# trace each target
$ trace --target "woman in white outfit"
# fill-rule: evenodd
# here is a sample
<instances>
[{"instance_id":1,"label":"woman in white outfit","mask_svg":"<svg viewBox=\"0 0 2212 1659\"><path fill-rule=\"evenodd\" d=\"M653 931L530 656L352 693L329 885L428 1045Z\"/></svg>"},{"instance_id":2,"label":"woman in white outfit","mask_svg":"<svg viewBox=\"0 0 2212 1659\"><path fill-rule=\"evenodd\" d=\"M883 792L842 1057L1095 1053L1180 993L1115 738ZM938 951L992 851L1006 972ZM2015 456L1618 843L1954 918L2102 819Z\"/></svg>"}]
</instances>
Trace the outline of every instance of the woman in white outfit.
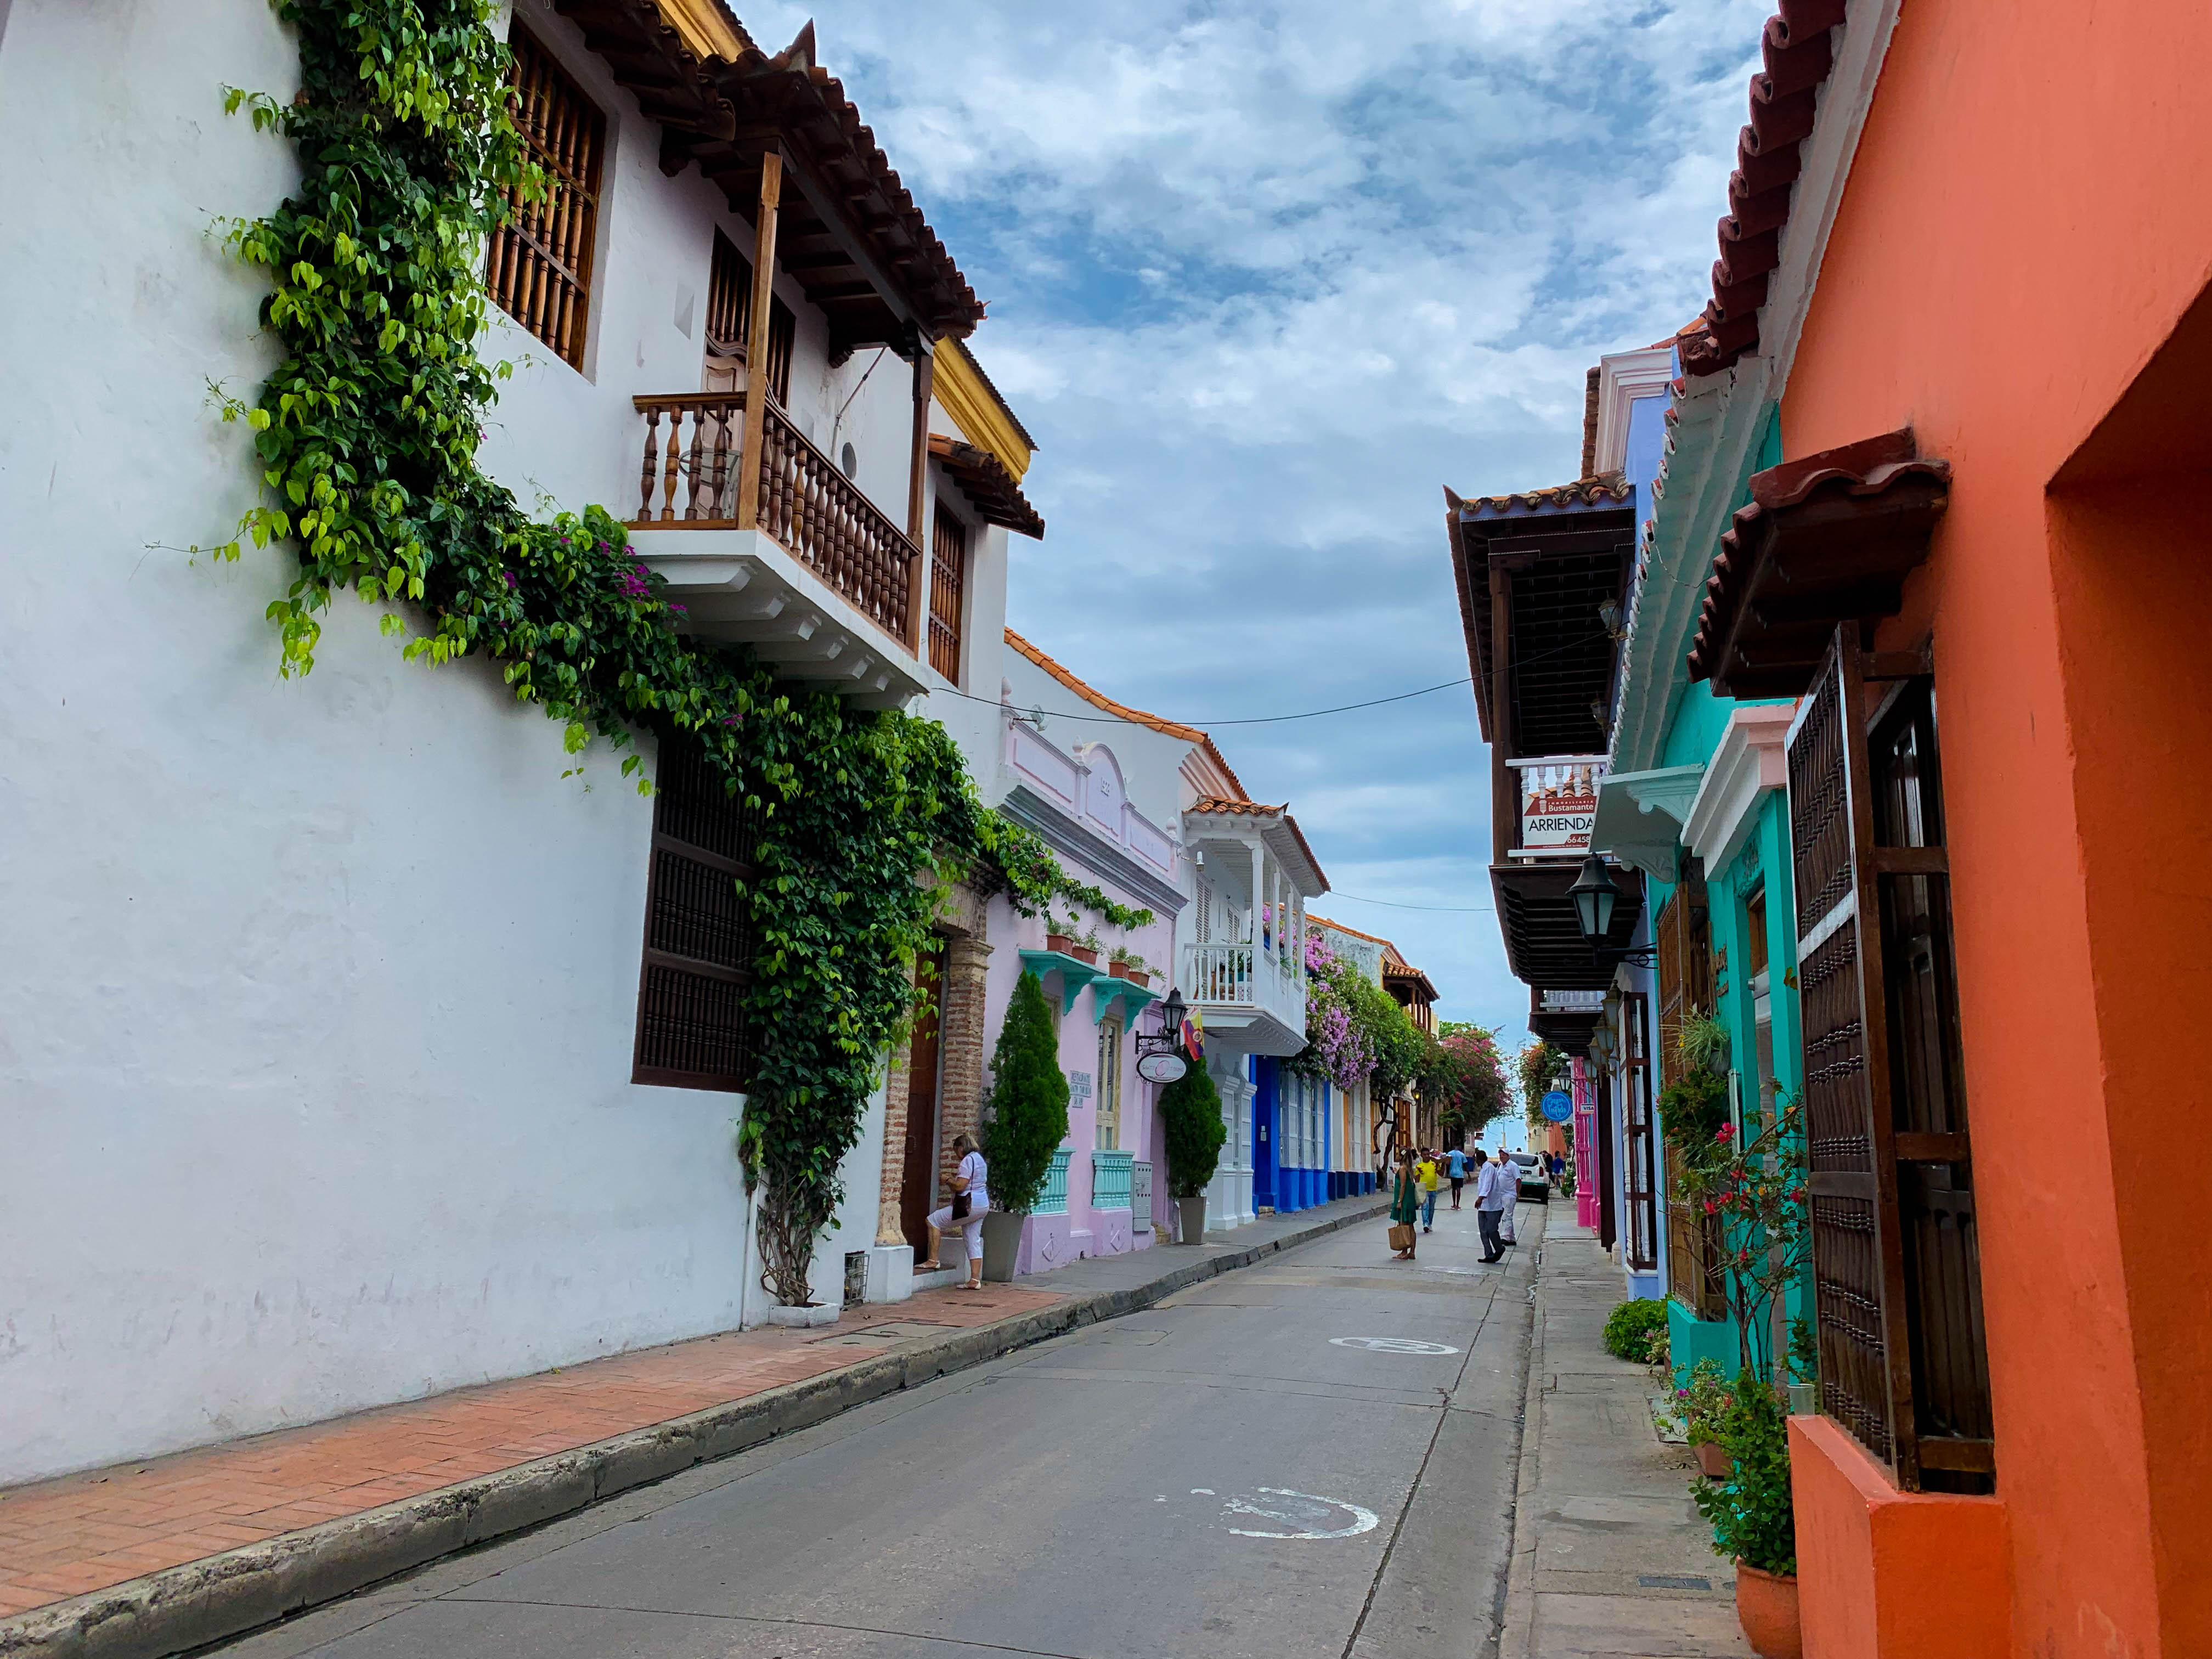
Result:
<instances>
[{"instance_id":1,"label":"woman in white outfit","mask_svg":"<svg viewBox=\"0 0 2212 1659\"><path fill-rule=\"evenodd\" d=\"M917 1265L917 1270L935 1270L939 1265L942 1231L956 1223L963 1235L969 1277L963 1288L978 1291L981 1285L983 1249L981 1239L982 1218L988 1208L987 1161L965 1133L955 1136L953 1150L961 1154L958 1168L951 1181L954 1201L933 1212L927 1219L931 1249L929 1261Z\"/></svg>"}]
</instances>

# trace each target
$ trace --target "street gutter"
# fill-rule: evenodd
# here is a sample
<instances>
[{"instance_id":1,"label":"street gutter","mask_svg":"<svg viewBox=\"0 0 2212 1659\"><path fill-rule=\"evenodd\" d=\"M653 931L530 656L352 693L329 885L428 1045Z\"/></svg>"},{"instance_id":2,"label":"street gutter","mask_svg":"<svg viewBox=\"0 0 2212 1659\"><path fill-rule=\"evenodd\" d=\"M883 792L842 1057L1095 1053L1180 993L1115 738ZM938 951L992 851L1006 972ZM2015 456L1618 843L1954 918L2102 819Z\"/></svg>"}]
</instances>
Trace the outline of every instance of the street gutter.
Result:
<instances>
[{"instance_id":1,"label":"street gutter","mask_svg":"<svg viewBox=\"0 0 2212 1659\"><path fill-rule=\"evenodd\" d=\"M0 1659L161 1659L237 1637L458 1553L544 1524L619 1494L826 1421L844 1412L1080 1328L1144 1310L1177 1291L1376 1216L1388 1206L1379 1194L1371 1202L1243 1248L1212 1248L1143 1285L1070 1295L1054 1304L981 1327L961 1329L832 1371L383 1506L141 1577L0 1620Z\"/></svg>"}]
</instances>

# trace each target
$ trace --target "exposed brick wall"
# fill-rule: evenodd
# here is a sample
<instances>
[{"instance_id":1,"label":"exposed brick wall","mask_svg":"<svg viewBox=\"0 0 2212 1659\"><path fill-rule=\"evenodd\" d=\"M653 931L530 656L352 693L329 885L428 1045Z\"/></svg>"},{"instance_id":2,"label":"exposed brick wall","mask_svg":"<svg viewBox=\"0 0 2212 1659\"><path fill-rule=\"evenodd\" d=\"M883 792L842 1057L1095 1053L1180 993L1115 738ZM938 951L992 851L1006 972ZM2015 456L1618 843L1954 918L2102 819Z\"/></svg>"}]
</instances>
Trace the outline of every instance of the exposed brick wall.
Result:
<instances>
[{"instance_id":1,"label":"exposed brick wall","mask_svg":"<svg viewBox=\"0 0 2212 1659\"><path fill-rule=\"evenodd\" d=\"M941 1106L939 1152L942 1178L948 1181L957 1167L951 1151L952 1138L962 1132L980 1139L985 1068L985 971L992 947L979 938L957 936L948 942L945 971L945 1011L942 1024Z\"/></svg>"},{"instance_id":2,"label":"exposed brick wall","mask_svg":"<svg viewBox=\"0 0 2212 1659\"><path fill-rule=\"evenodd\" d=\"M939 930L945 938L945 955L940 982L940 1162L943 1178L949 1178L957 1164L950 1157L951 1138L963 1130L975 1135L980 1127L984 1012L984 968L992 947L982 941L988 901L965 885L954 888L939 915ZM905 1243L902 1213L906 1141L913 1101L910 1042L898 1045L889 1064L877 1245L888 1246Z\"/></svg>"}]
</instances>

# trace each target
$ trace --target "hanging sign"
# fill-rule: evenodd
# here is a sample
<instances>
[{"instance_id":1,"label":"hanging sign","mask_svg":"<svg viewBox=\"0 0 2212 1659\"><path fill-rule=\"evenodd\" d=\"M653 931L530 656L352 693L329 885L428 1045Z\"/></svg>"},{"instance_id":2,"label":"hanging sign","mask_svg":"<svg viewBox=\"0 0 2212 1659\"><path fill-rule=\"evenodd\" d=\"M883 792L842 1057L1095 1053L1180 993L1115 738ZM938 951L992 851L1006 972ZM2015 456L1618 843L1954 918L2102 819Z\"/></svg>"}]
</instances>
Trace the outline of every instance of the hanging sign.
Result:
<instances>
[{"instance_id":1,"label":"hanging sign","mask_svg":"<svg viewBox=\"0 0 2212 1659\"><path fill-rule=\"evenodd\" d=\"M1172 1083L1182 1078L1188 1069L1187 1063L1180 1054L1171 1051L1145 1054L1138 1060L1136 1069L1140 1078L1146 1081L1162 1085Z\"/></svg>"},{"instance_id":2,"label":"hanging sign","mask_svg":"<svg viewBox=\"0 0 2212 1659\"><path fill-rule=\"evenodd\" d=\"M1564 851L1589 849L1598 804L1595 769L1587 766L1542 769L1559 775L1528 788L1524 796L1519 847L1524 850Z\"/></svg>"},{"instance_id":3,"label":"hanging sign","mask_svg":"<svg viewBox=\"0 0 2212 1659\"><path fill-rule=\"evenodd\" d=\"M1544 1117L1552 1122L1565 1123L1572 1119L1574 1109L1571 1097L1566 1091L1555 1090L1546 1093L1540 1103L1540 1110Z\"/></svg>"}]
</instances>

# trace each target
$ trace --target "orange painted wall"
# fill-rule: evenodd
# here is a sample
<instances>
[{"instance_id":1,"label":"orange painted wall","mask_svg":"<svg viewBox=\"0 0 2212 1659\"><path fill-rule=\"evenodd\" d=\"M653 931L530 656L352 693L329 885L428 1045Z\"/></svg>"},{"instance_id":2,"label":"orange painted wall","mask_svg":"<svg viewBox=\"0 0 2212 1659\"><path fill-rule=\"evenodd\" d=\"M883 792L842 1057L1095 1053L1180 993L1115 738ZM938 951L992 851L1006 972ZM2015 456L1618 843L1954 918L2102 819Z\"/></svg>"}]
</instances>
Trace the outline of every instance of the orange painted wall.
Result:
<instances>
[{"instance_id":1,"label":"orange painted wall","mask_svg":"<svg viewBox=\"0 0 2212 1659\"><path fill-rule=\"evenodd\" d=\"M1801 1614L1807 1639L1805 1659L2006 1659L2010 1649L2010 1592L2007 1513L2002 1500L1991 1498L1900 1493L1844 1431L1826 1417L1796 1417L1790 1423L1794 1505L1796 1513Z\"/></svg>"},{"instance_id":2,"label":"orange painted wall","mask_svg":"<svg viewBox=\"0 0 2212 1659\"><path fill-rule=\"evenodd\" d=\"M1951 509L1882 647L1911 645L1933 628L2001 1495L2012 1520L2014 1652L2036 1656L2212 1656L2212 1308L2199 1221L2212 1185L2212 1087L2192 1054L2212 1002L2212 860L2206 859L2212 755L2212 545L2205 481L2166 479L2196 511L2159 514L2110 483L2050 495L2052 480L2128 391L2212 277L2212 7L2172 0L1905 0L1782 404L1786 453L1796 456L1908 424L1956 470ZM2212 381L2197 380L2192 418L2205 425ZM2166 465L2204 465L2185 445Z\"/></svg>"}]
</instances>

